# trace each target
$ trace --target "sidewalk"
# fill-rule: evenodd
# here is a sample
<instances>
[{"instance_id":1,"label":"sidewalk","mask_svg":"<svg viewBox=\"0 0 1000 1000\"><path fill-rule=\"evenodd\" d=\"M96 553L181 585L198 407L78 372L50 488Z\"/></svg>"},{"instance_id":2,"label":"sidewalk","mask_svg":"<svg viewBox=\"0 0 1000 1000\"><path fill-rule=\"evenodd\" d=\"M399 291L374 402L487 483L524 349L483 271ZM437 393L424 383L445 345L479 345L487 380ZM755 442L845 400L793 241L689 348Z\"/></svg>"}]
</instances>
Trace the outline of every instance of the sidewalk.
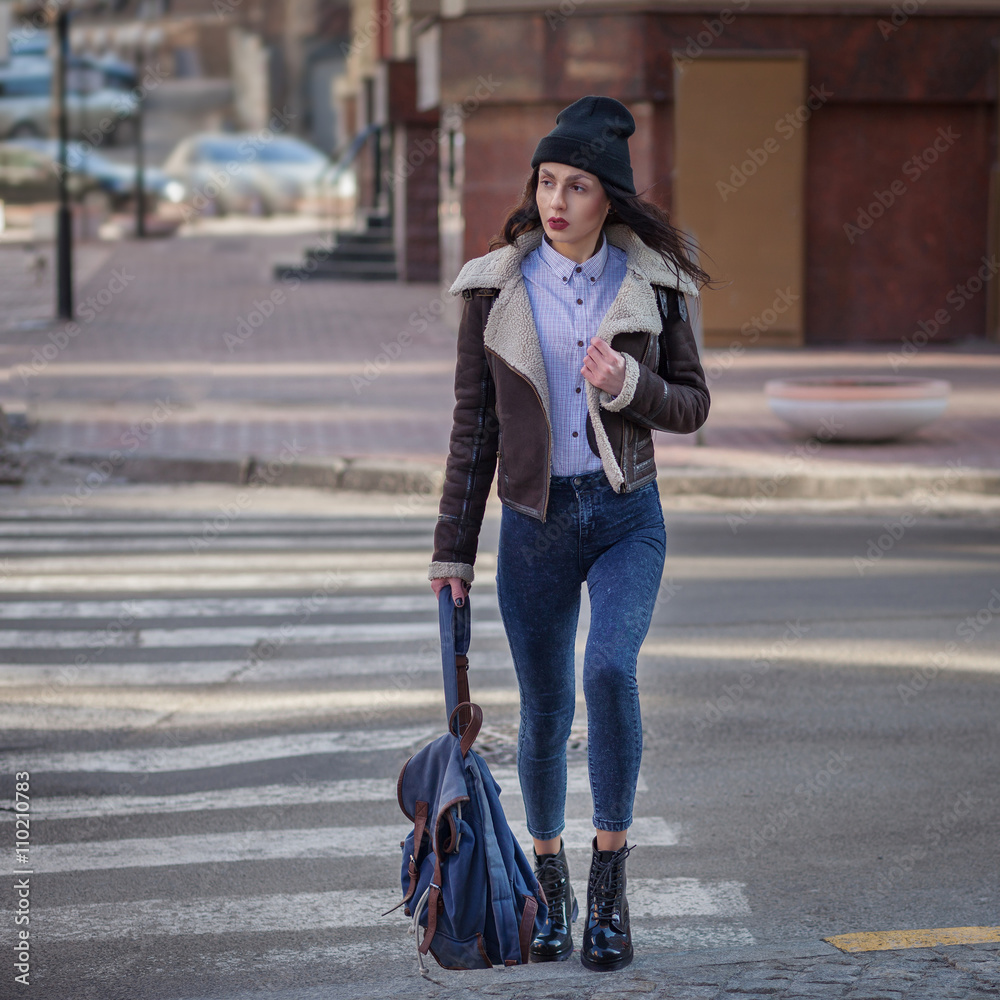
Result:
<instances>
[{"instance_id":1,"label":"sidewalk","mask_svg":"<svg viewBox=\"0 0 1000 1000\"><path fill-rule=\"evenodd\" d=\"M508 969L448 973L431 961L428 979L421 980L414 967L412 975L401 976L395 985L387 987L385 975L375 970L365 983L340 984L327 995L354 1000L412 1000L425 997L446 1000L485 996L508 1000L639 1000L840 1000L987 1000L1000 990L1000 965L996 944L942 945L930 948L843 953L825 942L797 943L783 947L751 947L638 954L629 968L613 974L594 973L581 967L575 954L567 963L532 964Z\"/></svg>"},{"instance_id":2,"label":"sidewalk","mask_svg":"<svg viewBox=\"0 0 1000 1000\"><path fill-rule=\"evenodd\" d=\"M105 475L137 481L218 481L238 483L270 466L274 483L426 493L439 487L450 427L458 303L436 286L305 281L296 287L272 280L273 264L298 260L316 235L229 235L83 245L78 255L77 331L51 320L52 273L38 283L23 247L0 245L0 280L12 301L0 322L0 407L31 426L24 443L7 448L6 482L41 482L59 462L64 479L101 463ZM898 497L914 491L995 499L1000 494L1000 347L986 342L943 350L926 347L895 363L887 349L703 352L714 401L708 422L699 436L655 435L663 496L699 495L758 503L781 497L851 500ZM797 438L769 411L761 389L768 378L847 373L911 374L947 378L953 386L946 415L908 439L888 444L824 444Z\"/></svg>"}]
</instances>

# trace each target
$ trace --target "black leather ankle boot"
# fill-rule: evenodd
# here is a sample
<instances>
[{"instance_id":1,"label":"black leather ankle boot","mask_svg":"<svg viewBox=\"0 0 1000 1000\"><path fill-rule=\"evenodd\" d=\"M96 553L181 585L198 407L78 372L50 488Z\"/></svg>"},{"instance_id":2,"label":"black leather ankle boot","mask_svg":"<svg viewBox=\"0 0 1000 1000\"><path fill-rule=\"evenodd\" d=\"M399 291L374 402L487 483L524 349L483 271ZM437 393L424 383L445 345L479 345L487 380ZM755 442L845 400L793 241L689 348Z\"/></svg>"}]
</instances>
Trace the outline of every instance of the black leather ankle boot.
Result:
<instances>
[{"instance_id":1,"label":"black leather ankle boot","mask_svg":"<svg viewBox=\"0 0 1000 1000\"><path fill-rule=\"evenodd\" d=\"M548 920L542 925L536 925L536 931L530 947L530 959L534 962L566 960L572 955L573 947L570 924L578 917L578 906L570 882L564 843L557 854L534 855L536 876L544 892L548 905Z\"/></svg>"},{"instance_id":2,"label":"black leather ankle boot","mask_svg":"<svg viewBox=\"0 0 1000 1000\"><path fill-rule=\"evenodd\" d=\"M632 961L633 953L626 888L625 860L633 848L626 846L615 852L598 851L596 836L593 842L593 858L588 884L587 912L584 931L581 961L586 968L598 971L610 971L624 968Z\"/></svg>"}]
</instances>

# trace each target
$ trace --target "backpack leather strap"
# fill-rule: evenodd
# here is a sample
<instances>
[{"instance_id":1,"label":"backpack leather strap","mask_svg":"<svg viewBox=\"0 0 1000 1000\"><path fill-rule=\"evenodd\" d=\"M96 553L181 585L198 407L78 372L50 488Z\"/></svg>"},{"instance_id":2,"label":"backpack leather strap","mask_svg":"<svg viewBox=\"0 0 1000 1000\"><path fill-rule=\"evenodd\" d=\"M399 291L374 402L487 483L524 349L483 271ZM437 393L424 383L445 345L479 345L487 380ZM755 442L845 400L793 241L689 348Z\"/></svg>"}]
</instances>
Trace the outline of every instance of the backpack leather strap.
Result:
<instances>
[{"instance_id":1,"label":"backpack leather strap","mask_svg":"<svg viewBox=\"0 0 1000 1000\"><path fill-rule=\"evenodd\" d=\"M429 804L419 800L416 804L413 840L414 852L409 859L408 872L410 880L408 889L403 898L404 903L408 902L412 897L417 887L419 876L419 860L421 853L422 840L427 824Z\"/></svg>"},{"instance_id":2,"label":"backpack leather strap","mask_svg":"<svg viewBox=\"0 0 1000 1000\"><path fill-rule=\"evenodd\" d=\"M521 959L522 964L528 964L530 960L530 947L534 932L534 925L538 907L537 899L533 896L526 896L519 932Z\"/></svg>"}]
</instances>

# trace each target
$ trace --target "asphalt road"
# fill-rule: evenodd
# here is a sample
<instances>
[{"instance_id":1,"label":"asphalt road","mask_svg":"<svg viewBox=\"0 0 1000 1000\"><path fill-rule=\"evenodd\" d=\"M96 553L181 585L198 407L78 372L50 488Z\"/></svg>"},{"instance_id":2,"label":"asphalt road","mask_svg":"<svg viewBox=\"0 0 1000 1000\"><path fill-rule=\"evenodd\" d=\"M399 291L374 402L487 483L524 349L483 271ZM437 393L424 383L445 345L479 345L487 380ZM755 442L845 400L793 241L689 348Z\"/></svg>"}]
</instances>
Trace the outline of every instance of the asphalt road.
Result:
<instances>
[{"instance_id":1,"label":"asphalt road","mask_svg":"<svg viewBox=\"0 0 1000 1000\"><path fill-rule=\"evenodd\" d=\"M443 728L434 602L424 577L433 517L386 500L343 511L327 499L324 514L210 507L185 513L166 496L152 508L16 510L12 497L1 520L0 664L3 796L10 810L16 772L30 773L31 981L43 997L372 996L415 975L413 947L400 914L381 916L399 897L399 842L407 827L395 801L395 778L408 753ZM760 514L740 523L725 513L668 512L668 560L660 600L639 666L645 746L629 870L637 946L644 969L725 947L810 945L845 932L1000 924L996 844L1000 758L1000 537L995 519L914 517L899 509L880 517ZM473 608L472 690L488 717L479 748L499 776L515 831L526 841L513 766L518 699L491 583L497 524L490 518L484 530ZM590 803L585 774L586 718L581 699L571 750L567 839L575 888L585 894ZM4 895L14 904L15 875L5 875ZM6 810L1 823L11 843L14 823ZM4 920L4 951L12 941L13 921Z\"/></svg>"}]
</instances>

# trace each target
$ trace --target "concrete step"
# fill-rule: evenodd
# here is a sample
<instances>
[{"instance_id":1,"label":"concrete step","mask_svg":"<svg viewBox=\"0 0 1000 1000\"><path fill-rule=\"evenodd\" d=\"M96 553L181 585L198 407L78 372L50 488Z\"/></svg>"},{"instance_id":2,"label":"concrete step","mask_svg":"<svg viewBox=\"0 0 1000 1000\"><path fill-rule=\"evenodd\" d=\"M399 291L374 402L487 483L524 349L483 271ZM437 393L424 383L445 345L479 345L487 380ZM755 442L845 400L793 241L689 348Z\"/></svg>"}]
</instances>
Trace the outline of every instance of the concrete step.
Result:
<instances>
[{"instance_id":1,"label":"concrete step","mask_svg":"<svg viewBox=\"0 0 1000 1000\"><path fill-rule=\"evenodd\" d=\"M308 248L305 252L306 261L317 260L321 263L325 260L352 260L378 262L395 262L396 255L392 244L378 243L380 244L336 245L331 249L321 248Z\"/></svg>"},{"instance_id":2,"label":"concrete step","mask_svg":"<svg viewBox=\"0 0 1000 1000\"><path fill-rule=\"evenodd\" d=\"M302 280L318 279L335 280L381 281L393 281L397 279L398 273L394 261L375 261L351 259L330 259L326 261L317 261L315 267L309 268L299 265L275 265L274 276L276 280L295 278Z\"/></svg>"}]
</instances>

